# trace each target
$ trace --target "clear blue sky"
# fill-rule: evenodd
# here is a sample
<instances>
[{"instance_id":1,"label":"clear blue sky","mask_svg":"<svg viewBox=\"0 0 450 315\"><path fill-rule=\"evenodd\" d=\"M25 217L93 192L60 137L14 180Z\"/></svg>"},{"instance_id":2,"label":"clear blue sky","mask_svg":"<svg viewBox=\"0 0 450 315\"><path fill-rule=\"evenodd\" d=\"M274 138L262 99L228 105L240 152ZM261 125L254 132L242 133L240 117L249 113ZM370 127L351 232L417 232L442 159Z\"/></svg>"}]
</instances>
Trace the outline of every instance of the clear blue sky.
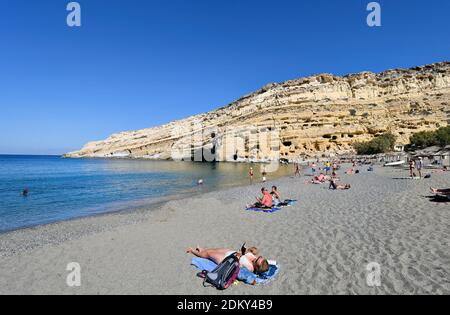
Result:
<instances>
[{"instance_id":1,"label":"clear blue sky","mask_svg":"<svg viewBox=\"0 0 450 315\"><path fill-rule=\"evenodd\" d=\"M383 27L370 29L366 23L368 0L144 0L81 0L83 27L74 30L66 25L66 6L69 0L0 0L0 153L43 154L59 154L79 148L88 141L103 139L115 132L150 127L222 106L267 84L323 72L343 74L365 70L380 71L390 68L421 65L450 59L450 0L381 0Z\"/></svg>"}]
</instances>

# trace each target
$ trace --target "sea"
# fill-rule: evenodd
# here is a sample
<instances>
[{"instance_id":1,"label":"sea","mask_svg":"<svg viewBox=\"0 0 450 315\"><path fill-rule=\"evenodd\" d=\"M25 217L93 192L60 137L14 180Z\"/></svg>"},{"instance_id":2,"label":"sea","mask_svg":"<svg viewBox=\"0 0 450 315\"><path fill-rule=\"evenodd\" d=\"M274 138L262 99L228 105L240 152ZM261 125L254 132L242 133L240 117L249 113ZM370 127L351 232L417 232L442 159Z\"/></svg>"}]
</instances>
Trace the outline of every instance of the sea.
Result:
<instances>
[{"instance_id":1,"label":"sea","mask_svg":"<svg viewBox=\"0 0 450 315\"><path fill-rule=\"evenodd\" d=\"M216 190L250 183L248 175L250 165L242 163L203 163L166 161L89 159L67 159L57 156L0 155L0 233L77 218L121 211L132 211L139 208L151 208L152 204L158 201L191 196ZM289 166L280 166L277 172L269 173L269 179L285 176L293 172ZM252 165L255 172L255 182L260 180L260 164ZM199 179L204 179L204 185L198 186ZM24 190L29 191L27 196L21 195Z\"/></svg>"}]
</instances>

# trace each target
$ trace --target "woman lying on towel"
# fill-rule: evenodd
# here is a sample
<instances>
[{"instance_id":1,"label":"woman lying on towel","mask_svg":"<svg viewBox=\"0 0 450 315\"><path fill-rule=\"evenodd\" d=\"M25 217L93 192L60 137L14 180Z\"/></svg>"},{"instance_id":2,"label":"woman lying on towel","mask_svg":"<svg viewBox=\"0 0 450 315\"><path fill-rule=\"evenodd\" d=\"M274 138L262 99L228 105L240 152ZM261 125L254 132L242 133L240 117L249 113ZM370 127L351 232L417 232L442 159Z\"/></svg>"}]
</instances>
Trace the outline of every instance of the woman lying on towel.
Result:
<instances>
[{"instance_id":1,"label":"woman lying on towel","mask_svg":"<svg viewBox=\"0 0 450 315\"><path fill-rule=\"evenodd\" d=\"M450 195L450 189L442 189L430 188L431 192L435 194L446 195Z\"/></svg>"},{"instance_id":2,"label":"woman lying on towel","mask_svg":"<svg viewBox=\"0 0 450 315\"><path fill-rule=\"evenodd\" d=\"M234 251L227 249L206 249L198 247L194 249L190 247L187 251L187 253L192 254L197 257L208 259L214 262L219 265L221 263L228 257L235 254L239 258L239 262L241 266L241 268L244 267L249 271L256 274L263 274L269 270L269 264L267 260L263 257L259 255L259 251L254 247L247 249L243 246L242 251Z\"/></svg>"},{"instance_id":3,"label":"woman lying on towel","mask_svg":"<svg viewBox=\"0 0 450 315\"><path fill-rule=\"evenodd\" d=\"M334 190L347 190L351 188L351 185L349 184L345 184L337 185L335 181L334 180L330 180L330 184L329 189Z\"/></svg>"},{"instance_id":4,"label":"woman lying on towel","mask_svg":"<svg viewBox=\"0 0 450 315\"><path fill-rule=\"evenodd\" d=\"M273 207L273 203L272 196L267 189L263 187L261 190L262 194L262 198L256 198L257 202L256 203L252 205L248 205L247 208L259 208L263 209L267 208L271 208Z\"/></svg>"},{"instance_id":5,"label":"woman lying on towel","mask_svg":"<svg viewBox=\"0 0 450 315\"><path fill-rule=\"evenodd\" d=\"M306 183L315 184L322 184L326 182L327 178L327 176L326 176L322 173L321 172L319 176L314 176L312 180L311 178L311 181L307 181Z\"/></svg>"}]
</instances>

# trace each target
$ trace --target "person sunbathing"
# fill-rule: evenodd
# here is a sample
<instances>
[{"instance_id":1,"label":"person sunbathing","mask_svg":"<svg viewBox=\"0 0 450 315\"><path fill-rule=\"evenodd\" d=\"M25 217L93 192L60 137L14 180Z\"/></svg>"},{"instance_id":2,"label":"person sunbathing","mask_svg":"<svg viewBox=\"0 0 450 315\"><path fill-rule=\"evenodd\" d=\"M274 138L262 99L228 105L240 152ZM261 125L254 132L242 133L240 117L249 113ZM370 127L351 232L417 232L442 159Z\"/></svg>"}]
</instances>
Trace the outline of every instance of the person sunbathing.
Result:
<instances>
[{"instance_id":1,"label":"person sunbathing","mask_svg":"<svg viewBox=\"0 0 450 315\"><path fill-rule=\"evenodd\" d=\"M228 249L223 248L213 249L206 249L198 247L196 249L188 248L187 251L188 254L192 254L197 257L211 260L212 261L219 265L221 263L228 257L235 254L239 258L239 262L241 267L245 267L249 271L256 274L263 274L269 270L269 265L268 261L263 257L253 253L259 254L256 248L252 248L248 250L244 251L235 251Z\"/></svg>"},{"instance_id":2,"label":"person sunbathing","mask_svg":"<svg viewBox=\"0 0 450 315\"><path fill-rule=\"evenodd\" d=\"M321 172L319 176L314 176L312 180L307 183L316 184L322 184L326 182L327 177L322 173Z\"/></svg>"},{"instance_id":3,"label":"person sunbathing","mask_svg":"<svg viewBox=\"0 0 450 315\"><path fill-rule=\"evenodd\" d=\"M450 195L450 189L439 189L433 188L431 187L430 189L432 193L437 194L446 195Z\"/></svg>"},{"instance_id":4,"label":"person sunbathing","mask_svg":"<svg viewBox=\"0 0 450 315\"><path fill-rule=\"evenodd\" d=\"M271 208L273 207L273 203L272 196L267 189L263 187L261 190L263 196L261 197L263 198L257 198L256 197L257 201L255 204L247 206L247 208Z\"/></svg>"},{"instance_id":5,"label":"person sunbathing","mask_svg":"<svg viewBox=\"0 0 450 315\"><path fill-rule=\"evenodd\" d=\"M448 170L447 166L445 166L441 169L433 170L432 173L439 173L448 172Z\"/></svg>"},{"instance_id":6,"label":"person sunbathing","mask_svg":"<svg viewBox=\"0 0 450 315\"><path fill-rule=\"evenodd\" d=\"M351 188L351 185L349 184L344 184L338 185L334 180L330 180L330 184L329 189L332 190L347 190Z\"/></svg>"}]
</instances>

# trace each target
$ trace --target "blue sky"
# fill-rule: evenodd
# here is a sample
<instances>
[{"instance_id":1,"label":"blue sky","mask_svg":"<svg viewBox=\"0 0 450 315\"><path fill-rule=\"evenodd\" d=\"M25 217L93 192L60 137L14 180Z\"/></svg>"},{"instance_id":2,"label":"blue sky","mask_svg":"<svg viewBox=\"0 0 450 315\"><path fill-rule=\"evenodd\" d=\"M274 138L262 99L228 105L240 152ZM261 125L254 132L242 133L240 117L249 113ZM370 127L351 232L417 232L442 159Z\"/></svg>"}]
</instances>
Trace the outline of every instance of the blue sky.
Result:
<instances>
[{"instance_id":1,"label":"blue sky","mask_svg":"<svg viewBox=\"0 0 450 315\"><path fill-rule=\"evenodd\" d=\"M150 127L220 107L271 82L278 82L322 72L344 74L366 70L375 71L426 64L450 59L450 0L379 0L382 7L382 28L369 28L366 23L368 0L156 0L80 0L82 11L82 28L73 29L66 26L66 0L31 1L27 0L0 0L0 153L41 154L58 154L77 149L89 141L103 139L115 132Z\"/></svg>"}]
</instances>

